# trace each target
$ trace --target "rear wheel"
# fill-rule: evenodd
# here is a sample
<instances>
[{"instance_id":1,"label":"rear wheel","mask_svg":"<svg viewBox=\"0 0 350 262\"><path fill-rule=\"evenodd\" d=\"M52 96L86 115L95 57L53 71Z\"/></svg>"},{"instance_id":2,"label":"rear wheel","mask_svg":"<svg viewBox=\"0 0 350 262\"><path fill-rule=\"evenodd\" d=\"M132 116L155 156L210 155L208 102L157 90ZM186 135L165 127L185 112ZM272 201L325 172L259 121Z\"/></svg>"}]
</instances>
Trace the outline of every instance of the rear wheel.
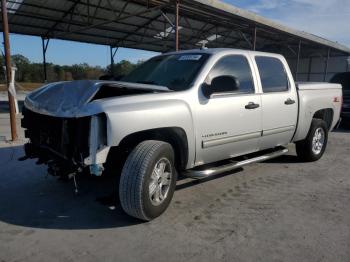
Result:
<instances>
[{"instance_id":1,"label":"rear wheel","mask_svg":"<svg viewBox=\"0 0 350 262\"><path fill-rule=\"evenodd\" d=\"M328 137L328 130L326 122L320 119L313 119L310 129L307 136L304 140L296 142L296 151L299 158L304 161L310 162L319 160L323 155L327 145Z\"/></svg>"},{"instance_id":2,"label":"rear wheel","mask_svg":"<svg viewBox=\"0 0 350 262\"><path fill-rule=\"evenodd\" d=\"M141 143L131 152L126 161L121 174L119 189L119 194L121 205L125 212L131 216L147 221L154 219L163 213L168 207L173 196L177 178L177 173L174 166L174 151L170 144L160 141L149 140Z\"/></svg>"}]
</instances>

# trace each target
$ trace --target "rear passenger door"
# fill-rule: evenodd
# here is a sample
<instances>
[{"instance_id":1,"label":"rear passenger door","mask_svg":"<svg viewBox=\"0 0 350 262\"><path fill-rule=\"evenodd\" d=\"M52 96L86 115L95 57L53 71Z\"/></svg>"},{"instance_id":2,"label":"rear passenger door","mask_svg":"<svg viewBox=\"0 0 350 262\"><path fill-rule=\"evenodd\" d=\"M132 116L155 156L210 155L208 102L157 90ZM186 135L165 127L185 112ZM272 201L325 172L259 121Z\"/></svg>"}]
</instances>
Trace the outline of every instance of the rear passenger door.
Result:
<instances>
[{"instance_id":1,"label":"rear passenger door","mask_svg":"<svg viewBox=\"0 0 350 262\"><path fill-rule=\"evenodd\" d=\"M285 60L283 61L277 57L263 56L255 56L255 60L260 78L260 82L262 91L262 136L259 145L260 150L271 148L280 145L284 145L290 142L293 136L297 124L298 106L297 95L294 82L288 66Z\"/></svg>"}]
</instances>

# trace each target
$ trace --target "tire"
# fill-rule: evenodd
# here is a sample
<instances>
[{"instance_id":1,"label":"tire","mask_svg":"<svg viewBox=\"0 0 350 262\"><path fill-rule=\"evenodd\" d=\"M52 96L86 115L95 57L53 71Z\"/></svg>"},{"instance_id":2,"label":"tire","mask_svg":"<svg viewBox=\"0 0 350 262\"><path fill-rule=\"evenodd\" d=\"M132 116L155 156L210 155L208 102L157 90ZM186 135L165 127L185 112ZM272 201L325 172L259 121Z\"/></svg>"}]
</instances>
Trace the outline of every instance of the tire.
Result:
<instances>
[{"instance_id":1,"label":"tire","mask_svg":"<svg viewBox=\"0 0 350 262\"><path fill-rule=\"evenodd\" d=\"M307 136L304 140L296 142L296 151L298 156L300 160L307 162L311 162L316 161L320 159L324 153L327 145L328 139L328 130L326 122L320 119L313 119L311 125L310 129ZM315 144L313 142L316 136L316 132L321 132L321 136L323 137L322 141L318 141L322 143L322 146L316 146L314 147ZM317 141L314 142L317 143Z\"/></svg>"},{"instance_id":2,"label":"tire","mask_svg":"<svg viewBox=\"0 0 350 262\"><path fill-rule=\"evenodd\" d=\"M124 211L129 215L145 221L149 221L161 215L166 210L170 203L174 193L177 178L177 174L174 163L174 150L170 144L161 141L147 140L137 145L130 154L127 159L122 170L119 186L119 196L121 205Z\"/></svg>"}]
</instances>

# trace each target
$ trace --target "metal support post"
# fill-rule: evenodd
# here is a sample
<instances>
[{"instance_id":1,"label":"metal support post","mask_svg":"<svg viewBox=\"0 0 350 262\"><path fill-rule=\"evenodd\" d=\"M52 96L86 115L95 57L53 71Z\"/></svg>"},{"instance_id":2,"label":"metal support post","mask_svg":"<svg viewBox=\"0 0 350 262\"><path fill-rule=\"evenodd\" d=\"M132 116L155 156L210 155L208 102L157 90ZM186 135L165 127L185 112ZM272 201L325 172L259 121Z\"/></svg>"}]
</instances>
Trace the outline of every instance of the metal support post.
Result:
<instances>
[{"instance_id":1,"label":"metal support post","mask_svg":"<svg viewBox=\"0 0 350 262\"><path fill-rule=\"evenodd\" d=\"M178 51L179 49L179 0L175 0L175 50Z\"/></svg>"},{"instance_id":2,"label":"metal support post","mask_svg":"<svg viewBox=\"0 0 350 262\"><path fill-rule=\"evenodd\" d=\"M308 73L308 75L307 81L309 82L311 78L312 63L313 58L311 57L309 57Z\"/></svg>"},{"instance_id":3,"label":"metal support post","mask_svg":"<svg viewBox=\"0 0 350 262\"><path fill-rule=\"evenodd\" d=\"M332 49L328 48L327 57L325 66L324 77L323 81L325 82L327 78L328 68L329 60L330 56L330 52L331 50Z\"/></svg>"},{"instance_id":4,"label":"metal support post","mask_svg":"<svg viewBox=\"0 0 350 262\"><path fill-rule=\"evenodd\" d=\"M296 68L295 76L295 80L298 81L299 67L300 61L301 45L301 40L299 40L298 49L297 59Z\"/></svg>"},{"instance_id":5,"label":"metal support post","mask_svg":"<svg viewBox=\"0 0 350 262\"><path fill-rule=\"evenodd\" d=\"M50 39L49 39L42 37L42 45L43 61L43 78L45 83L47 83L47 71L46 54L47 50Z\"/></svg>"},{"instance_id":6,"label":"metal support post","mask_svg":"<svg viewBox=\"0 0 350 262\"><path fill-rule=\"evenodd\" d=\"M7 11L6 0L1 0L2 19L3 25L3 34L4 44L5 54L6 76L6 81L8 93L9 106L10 116L11 136L12 140L13 141L17 140L16 115L15 117L15 102L14 95L15 94L11 93L10 87L11 75L11 57L10 48L9 33L9 29Z\"/></svg>"},{"instance_id":7,"label":"metal support post","mask_svg":"<svg viewBox=\"0 0 350 262\"><path fill-rule=\"evenodd\" d=\"M110 69L110 73L113 77L114 75L114 68L115 60L115 56L117 52L119 47L114 47L110 46L110 62L111 60Z\"/></svg>"},{"instance_id":8,"label":"metal support post","mask_svg":"<svg viewBox=\"0 0 350 262\"><path fill-rule=\"evenodd\" d=\"M254 29L253 42L253 50L255 51L256 50L256 46L257 34L257 28L256 25Z\"/></svg>"}]
</instances>

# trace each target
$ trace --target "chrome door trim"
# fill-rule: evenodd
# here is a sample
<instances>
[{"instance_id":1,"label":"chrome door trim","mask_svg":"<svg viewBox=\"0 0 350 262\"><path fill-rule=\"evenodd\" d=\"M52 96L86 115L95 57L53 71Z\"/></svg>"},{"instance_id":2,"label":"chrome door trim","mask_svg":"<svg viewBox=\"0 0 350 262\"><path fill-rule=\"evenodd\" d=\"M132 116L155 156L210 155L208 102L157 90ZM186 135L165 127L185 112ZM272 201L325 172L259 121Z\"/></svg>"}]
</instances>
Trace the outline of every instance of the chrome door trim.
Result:
<instances>
[{"instance_id":1,"label":"chrome door trim","mask_svg":"<svg viewBox=\"0 0 350 262\"><path fill-rule=\"evenodd\" d=\"M289 126L288 126L276 128L272 129L264 130L263 129L262 136L266 136L276 134L292 131L296 130L295 129L295 126L293 125Z\"/></svg>"},{"instance_id":2,"label":"chrome door trim","mask_svg":"<svg viewBox=\"0 0 350 262\"><path fill-rule=\"evenodd\" d=\"M207 148L215 146L237 142L247 140L261 137L261 132L259 131L260 132L255 132L241 135L233 136L229 136L221 138L204 141L202 141L202 148Z\"/></svg>"}]
</instances>

